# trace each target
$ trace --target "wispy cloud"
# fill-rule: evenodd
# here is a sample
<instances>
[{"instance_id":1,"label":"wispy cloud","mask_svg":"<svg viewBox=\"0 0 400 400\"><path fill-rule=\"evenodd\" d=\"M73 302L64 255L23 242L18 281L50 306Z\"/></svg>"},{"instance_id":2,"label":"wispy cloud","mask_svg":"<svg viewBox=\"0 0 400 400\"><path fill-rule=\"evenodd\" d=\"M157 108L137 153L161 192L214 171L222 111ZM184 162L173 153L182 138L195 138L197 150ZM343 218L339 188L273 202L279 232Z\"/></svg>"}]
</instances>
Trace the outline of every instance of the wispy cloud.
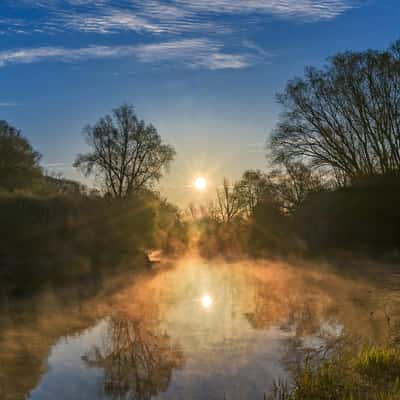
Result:
<instances>
[{"instance_id":1,"label":"wispy cloud","mask_svg":"<svg viewBox=\"0 0 400 400\"><path fill-rule=\"evenodd\" d=\"M334 18L351 8L356 6L355 1L351 0L175 0L174 2L188 9L203 12L234 13L263 13L283 17L308 17L312 19L329 19Z\"/></svg>"},{"instance_id":2,"label":"wispy cloud","mask_svg":"<svg viewBox=\"0 0 400 400\"><path fill-rule=\"evenodd\" d=\"M59 18L63 21L66 28L85 32L92 32L105 34L120 31L134 31L138 32L145 31L156 33L164 32L165 30L159 23L153 23L147 19L134 14L130 10L126 11L114 9L109 9L105 13L93 14L78 14L69 12L60 13Z\"/></svg>"},{"instance_id":3,"label":"wispy cloud","mask_svg":"<svg viewBox=\"0 0 400 400\"><path fill-rule=\"evenodd\" d=\"M220 69L235 69L244 68L249 66L256 61L258 56L250 53L246 54L235 54L224 52L223 45L219 43L206 39L187 39L185 40L165 42L144 45L128 46L92 46L81 48L47 47L30 48L5 51L0 52L0 66L5 66L8 64L26 64L49 60L54 60L67 62L81 60L115 58L127 57L131 56L144 63L164 63L169 62L178 63L190 68L201 68L213 70Z\"/></svg>"},{"instance_id":4,"label":"wispy cloud","mask_svg":"<svg viewBox=\"0 0 400 400\"><path fill-rule=\"evenodd\" d=\"M94 34L106 35L130 32L138 33L135 38L146 36L146 42L164 39L162 43L128 46L93 46L76 48L52 47L43 47L16 49L0 51L0 65L30 63L48 60L74 61L88 59L134 56L139 62L176 62L186 67L214 69L243 68L270 57L270 53L258 44L244 39L243 33L253 25L247 22L259 23L266 15L308 22L333 19L350 9L358 6L368 0L4 0L7 7L35 7L34 18L27 20L20 16L17 20L6 13L0 19L0 35L19 34L43 35L51 32L58 34L70 31L79 32L83 35ZM236 50L227 52L228 47Z\"/></svg>"},{"instance_id":5,"label":"wispy cloud","mask_svg":"<svg viewBox=\"0 0 400 400\"><path fill-rule=\"evenodd\" d=\"M156 0L136 1L127 2L112 1L78 3L86 6L70 9L54 9L53 18L66 29L102 34L117 33L123 31L148 32L154 34L166 33L179 34L190 32L215 33L227 33L232 31L224 22L217 24L206 15L202 15L195 10L191 10L181 5L170 2ZM54 20L46 22L50 27L54 27Z\"/></svg>"},{"instance_id":6,"label":"wispy cloud","mask_svg":"<svg viewBox=\"0 0 400 400\"><path fill-rule=\"evenodd\" d=\"M220 69L236 69L248 67L254 61L255 55L229 54L224 52L221 44L204 39L189 39L178 41L138 46L136 55L141 62L162 62L171 60L181 62L187 66L196 68L201 67L213 70Z\"/></svg>"},{"instance_id":7,"label":"wispy cloud","mask_svg":"<svg viewBox=\"0 0 400 400\"><path fill-rule=\"evenodd\" d=\"M0 102L0 107L17 107L22 105L21 103L13 102Z\"/></svg>"},{"instance_id":8,"label":"wispy cloud","mask_svg":"<svg viewBox=\"0 0 400 400\"><path fill-rule=\"evenodd\" d=\"M29 48L5 51L0 51L0 66L4 66L8 64L27 64L52 59L64 61L68 61L98 58L123 57L126 56L133 55L135 51L135 47L129 46L119 46L115 47L103 46L88 46L90 47L72 49L60 47L45 47Z\"/></svg>"},{"instance_id":9,"label":"wispy cloud","mask_svg":"<svg viewBox=\"0 0 400 400\"><path fill-rule=\"evenodd\" d=\"M34 7L39 7L47 12L45 21L39 21L42 27L76 30L85 32L106 33L114 33L120 31L129 31L159 33L183 33L187 32L228 33L235 28L220 20L216 22L215 17L219 15L238 15L245 16L249 14L265 15L309 21L333 19L350 9L355 7L364 0L13 0L17 3L29 4Z\"/></svg>"}]
</instances>

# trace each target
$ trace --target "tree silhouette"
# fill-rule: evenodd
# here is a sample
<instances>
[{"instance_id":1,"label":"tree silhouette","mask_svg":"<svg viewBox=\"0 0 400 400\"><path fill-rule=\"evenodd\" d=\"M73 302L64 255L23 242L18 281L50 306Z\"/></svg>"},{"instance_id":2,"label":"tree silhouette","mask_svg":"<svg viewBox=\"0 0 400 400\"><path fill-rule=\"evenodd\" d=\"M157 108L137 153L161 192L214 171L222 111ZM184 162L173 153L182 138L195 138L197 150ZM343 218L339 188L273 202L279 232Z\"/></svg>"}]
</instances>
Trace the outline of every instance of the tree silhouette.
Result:
<instances>
[{"instance_id":1,"label":"tree silhouette","mask_svg":"<svg viewBox=\"0 0 400 400\"><path fill-rule=\"evenodd\" d=\"M243 210L243 204L242 199L235 187L231 187L228 180L224 178L222 187L217 189L217 199L215 208L216 216L221 222L228 223L232 222L236 218L242 214Z\"/></svg>"},{"instance_id":2,"label":"tree silhouette","mask_svg":"<svg viewBox=\"0 0 400 400\"><path fill-rule=\"evenodd\" d=\"M317 167L326 166L343 180L343 174L348 180L358 176L395 172L400 171L400 116L399 109L400 87L400 41L385 51L348 52L336 55L330 59L329 65L321 70L311 67L307 69L304 77L291 80L288 84L285 91L278 99L285 109L280 121L272 137L271 146L276 160L300 160Z\"/></svg>"},{"instance_id":3,"label":"tree silhouette","mask_svg":"<svg viewBox=\"0 0 400 400\"><path fill-rule=\"evenodd\" d=\"M5 121L0 121L0 189L10 191L19 190L32 190L38 184L42 177L42 172L39 163L41 155L34 150L26 138L21 135L20 131L10 125Z\"/></svg>"},{"instance_id":4,"label":"tree silhouette","mask_svg":"<svg viewBox=\"0 0 400 400\"><path fill-rule=\"evenodd\" d=\"M290 162L287 160L283 163L282 167L271 172L268 176L270 184L270 191L282 210L287 213L293 213L307 198L310 194L320 192L329 188L329 183L324 179L322 175L300 162Z\"/></svg>"},{"instance_id":5,"label":"tree silhouette","mask_svg":"<svg viewBox=\"0 0 400 400\"><path fill-rule=\"evenodd\" d=\"M256 207L259 202L264 198L266 194L269 190L269 184L267 176L259 170L249 170L244 172L241 179L235 186L235 190L241 200L240 202L246 210L248 215L249 216L253 215Z\"/></svg>"},{"instance_id":6,"label":"tree silhouette","mask_svg":"<svg viewBox=\"0 0 400 400\"><path fill-rule=\"evenodd\" d=\"M168 335L146 325L141 321L111 318L108 322L108 328L103 347L94 347L82 358L91 367L101 368L105 371L104 384L104 392L113 399L149 400L154 396L167 390L170 383L173 369L181 367L184 361L182 352L177 346L172 344Z\"/></svg>"},{"instance_id":7,"label":"tree silhouette","mask_svg":"<svg viewBox=\"0 0 400 400\"><path fill-rule=\"evenodd\" d=\"M125 104L113 111L112 117L108 115L102 118L93 126L86 126L85 131L86 140L92 151L88 153L78 155L74 165L82 170L86 176L94 174L98 177L108 193L115 198L125 198L145 187L150 187L162 177L163 171L167 170L175 155L175 150L170 146L162 143L161 138L153 124L148 125L142 120L138 119L133 106Z\"/></svg>"}]
</instances>

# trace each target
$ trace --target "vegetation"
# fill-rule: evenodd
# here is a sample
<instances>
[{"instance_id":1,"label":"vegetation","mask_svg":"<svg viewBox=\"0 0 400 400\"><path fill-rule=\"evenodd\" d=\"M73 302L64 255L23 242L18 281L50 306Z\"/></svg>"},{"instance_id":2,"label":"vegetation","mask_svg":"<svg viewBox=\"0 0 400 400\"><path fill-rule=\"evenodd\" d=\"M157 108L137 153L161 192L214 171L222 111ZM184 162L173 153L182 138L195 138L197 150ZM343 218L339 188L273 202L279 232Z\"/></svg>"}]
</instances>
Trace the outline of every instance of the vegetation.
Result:
<instances>
[{"instance_id":1,"label":"vegetation","mask_svg":"<svg viewBox=\"0 0 400 400\"><path fill-rule=\"evenodd\" d=\"M271 400L315 400L319 399L340 400L359 400L363 399L380 400L391 400L398 399L400 395L400 350L394 347L385 347L368 347L355 354L347 348L333 355L331 359L325 360L315 365L308 361L297 367L294 373L294 381L292 389L282 383L276 384Z\"/></svg>"},{"instance_id":2,"label":"vegetation","mask_svg":"<svg viewBox=\"0 0 400 400\"><path fill-rule=\"evenodd\" d=\"M304 75L288 82L285 92L277 97L284 109L279 122L268 143L267 152L271 167L269 172L246 171L238 182L231 184L224 180L216 195L216 201L200 213L200 247L204 255L216 255L227 253L236 257L282 255L290 253L324 254L328 251L349 250L371 255L396 254L400 249L400 216L397 205L400 199L400 119L398 111L398 99L400 95L400 41L384 51L348 52L332 57L325 69L307 68Z\"/></svg>"},{"instance_id":3,"label":"vegetation","mask_svg":"<svg viewBox=\"0 0 400 400\"><path fill-rule=\"evenodd\" d=\"M95 174L107 194L115 198L126 198L151 185L162 177L163 169L167 169L174 157L175 151L171 146L163 144L161 138L153 125L146 125L144 121L138 119L133 107L125 104L113 111L113 116L102 117L93 127L88 125L85 129L86 142L93 149L90 153L78 155L74 165L79 168L87 175Z\"/></svg>"},{"instance_id":4,"label":"vegetation","mask_svg":"<svg viewBox=\"0 0 400 400\"><path fill-rule=\"evenodd\" d=\"M187 243L187 227L178 210L150 188L161 177L163 171L173 159L174 151L170 146L162 144L161 139L154 127L138 120L131 106L124 105L114 111L114 120L110 117L103 118L95 126L86 130L93 152L78 157L76 164L88 173L95 171L100 179L100 191L90 189L80 183L57 176L45 176L40 166L40 156L18 130L4 122L0 122L0 151L2 160L0 167L0 284L7 292L28 293L50 282L63 284L68 280L96 274L112 266L127 265L138 268L147 264L145 253L154 248L163 250L168 254L183 252Z\"/></svg>"},{"instance_id":5,"label":"vegetation","mask_svg":"<svg viewBox=\"0 0 400 400\"><path fill-rule=\"evenodd\" d=\"M275 158L279 161L291 159L305 161L318 168L325 167L332 173L343 178L347 181L357 177L399 172L400 166L400 153L398 101L400 93L400 41L385 51L348 52L331 57L328 67L322 70L311 67L307 68L304 78L295 78L287 84L286 91L277 98L284 107L284 112L272 138L272 147Z\"/></svg>"},{"instance_id":6,"label":"vegetation","mask_svg":"<svg viewBox=\"0 0 400 400\"><path fill-rule=\"evenodd\" d=\"M400 41L385 51L349 52L332 57L325 69L307 68L304 77L292 79L279 99L284 111L268 145L271 167L268 172L249 170L235 183L225 178L216 192L215 200L207 206L190 208L200 254L206 257L271 257L298 254L318 255L341 250L377 255L400 252L400 117L398 110L400 94ZM45 175L40 165L40 156L18 130L4 121L0 122L0 281L3 293L28 293L51 282L62 285L70 279L81 279L123 265L137 268L146 264L145 252L160 248L167 254L181 254L189 245L189 225L179 210L154 191L154 186L168 169L175 156L175 150L163 142L155 127L139 119L131 105L123 105L84 130L90 152L76 156L75 166L87 176L94 176L99 190L92 190L79 183L59 177ZM356 353L344 348L318 363L304 362L295 370L293 388L278 383L273 398L284 400L341 399L400 399L400 351L395 343L384 347L367 347ZM130 378L135 372L129 360L142 357L140 345L132 354L114 354L113 340L124 339L142 335L137 325L116 320L111 333L111 347L88 354L85 361L92 367L108 367L109 386L105 391L114 392L114 385L123 382L117 393L135 392ZM170 339L159 335L149 345L158 355L147 367L151 372L165 355L165 375L161 374L156 393L163 391L171 378L171 369L181 365L182 360L170 354ZM123 377L115 376L114 358L124 365Z\"/></svg>"},{"instance_id":7,"label":"vegetation","mask_svg":"<svg viewBox=\"0 0 400 400\"><path fill-rule=\"evenodd\" d=\"M294 213L308 195L322 191L323 183L304 165L297 163L295 165L287 164L284 170L275 169L269 174L250 170L245 172L240 180L231 186L225 179L221 188L217 190L217 200L207 208L193 214L200 215L199 227L200 233L199 247L203 255L218 255L222 254L235 257L251 255L261 257L276 255L282 255L299 250L299 241L296 237L293 225L293 217Z\"/></svg>"},{"instance_id":8,"label":"vegetation","mask_svg":"<svg viewBox=\"0 0 400 400\"><path fill-rule=\"evenodd\" d=\"M42 177L42 172L39 163L41 155L34 150L26 138L21 135L20 131L11 126L6 121L0 121L0 191L4 191L13 192L19 190L35 190L39 184Z\"/></svg>"},{"instance_id":9,"label":"vegetation","mask_svg":"<svg viewBox=\"0 0 400 400\"><path fill-rule=\"evenodd\" d=\"M186 229L176 210L168 205L156 195L149 193L126 202L109 202L102 197L66 196L48 196L44 197L23 195L5 196L0 197L0 234L3 239L0 244L1 267L0 280L6 283L8 288L22 293L44 285L49 281L65 283L65 279L80 278L85 275L93 275L106 268L115 268L122 263L137 267L145 266L143 253L151 248L160 248L170 252L183 250L186 239Z\"/></svg>"},{"instance_id":10,"label":"vegetation","mask_svg":"<svg viewBox=\"0 0 400 400\"><path fill-rule=\"evenodd\" d=\"M173 371L182 366L184 361L183 352L173 343L168 335L152 327L144 326L144 324L131 319L112 318L108 322L108 330L103 346L95 346L82 358L89 368L102 368L105 374L104 381L104 392L112 398L133 398L145 399L166 391L170 385Z\"/></svg>"},{"instance_id":11,"label":"vegetation","mask_svg":"<svg viewBox=\"0 0 400 400\"><path fill-rule=\"evenodd\" d=\"M393 255L397 262L400 249L400 216L398 209L400 198L400 122L398 110L398 100L400 96L400 41L386 51L349 52L333 56L323 71L308 67L304 77L291 80L279 100L285 109L268 145L267 154L271 162L271 170L266 173L259 171L246 171L238 182L229 185L226 179L216 193L216 201L199 214L200 248L204 256L265 257L299 254L311 256L333 254L344 250L356 254L379 256ZM367 345L358 351L351 345L336 348L329 356L315 361L307 357L294 369L292 385L278 383L271 398L279 400L311 400L315 399L348 400L364 399L389 400L400 398L400 351L396 342L381 346Z\"/></svg>"},{"instance_id":12,"label":"vegetation","mask_svg":"<svg viewBox=\"0 0 400 400\"><path fill-rule=\"evenodd\" d=\"M348 250L371 255L381 255L397 251L400 247L399 237L400 229L400 216L397 205L400 199L400 181L397 176L383 176L361 181L349 186L332 191L321 192L308 197L293 216L293 228L298 236L304 240L312 253L320 253L329 250Z\"/></svg>"}]
</instances>

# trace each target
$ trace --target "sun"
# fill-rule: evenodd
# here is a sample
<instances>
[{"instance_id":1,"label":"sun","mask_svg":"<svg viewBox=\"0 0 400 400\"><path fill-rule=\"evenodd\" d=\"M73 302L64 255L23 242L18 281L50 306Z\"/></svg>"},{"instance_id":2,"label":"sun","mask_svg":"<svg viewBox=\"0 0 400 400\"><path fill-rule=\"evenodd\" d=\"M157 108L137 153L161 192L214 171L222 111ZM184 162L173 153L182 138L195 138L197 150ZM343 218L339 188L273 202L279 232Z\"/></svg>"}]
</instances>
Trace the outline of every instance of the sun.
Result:
<instances>
[{"instance_id":1,"label":"sun","mask_svg":"<svg viewBox=\"0 0 400 400\"><path fill-rule=\"evenodd\" d=\"M201 300L201 303L203 307L207 309L211 307L213 302L212 298L208 295L204 295Z\"/></svg>"},{"instance_id":2,"label":"sun","mask_svg":"<svg viewBox=\"0 0 400 400\"><path fill-rule=\"evenodd\" d=\"M206 180L202 177L198 177L195 181L194 185L195 187L198 191L202 191L206 189L207 185L207 184Z\"/></svg>"}]
</instances>

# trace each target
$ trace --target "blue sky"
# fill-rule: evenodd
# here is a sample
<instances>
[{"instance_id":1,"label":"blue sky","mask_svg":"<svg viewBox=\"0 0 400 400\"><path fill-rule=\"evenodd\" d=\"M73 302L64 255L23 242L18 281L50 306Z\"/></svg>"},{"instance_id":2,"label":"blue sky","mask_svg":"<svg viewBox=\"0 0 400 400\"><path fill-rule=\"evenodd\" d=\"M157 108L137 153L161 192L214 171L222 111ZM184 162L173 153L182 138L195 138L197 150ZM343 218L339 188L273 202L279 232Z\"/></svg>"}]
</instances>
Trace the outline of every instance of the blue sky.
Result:
<instances>
[{"instance_id":1,"label":"blue sky","mask_svg":"<svg viewBox=\"0 0 400 400\"><path fill-rule=\"evenodd\" d=\"M400 3L396 0L0 0L0 119L6 119L21 130L43 155L43 164L47 169L59 171L69 178L83 179L71 166L76 154L86 150L81 129L125 101L134 104L139 115L156 126L165 140L175 146L178 154L170 174L160 184L161 191L173 202L184 205L191 201L204 201L210 197L223 176L236 180L246 168L266 168L264 144L276 121L280 110L275 101L275 94L282 90L287 80L302 73L306 65L323 66L327 57L339 51L386 47L400 37ZM189 188L195 176L201 174L211 182L208 192L201 196Z\"/></svg>"}]
</instances>

